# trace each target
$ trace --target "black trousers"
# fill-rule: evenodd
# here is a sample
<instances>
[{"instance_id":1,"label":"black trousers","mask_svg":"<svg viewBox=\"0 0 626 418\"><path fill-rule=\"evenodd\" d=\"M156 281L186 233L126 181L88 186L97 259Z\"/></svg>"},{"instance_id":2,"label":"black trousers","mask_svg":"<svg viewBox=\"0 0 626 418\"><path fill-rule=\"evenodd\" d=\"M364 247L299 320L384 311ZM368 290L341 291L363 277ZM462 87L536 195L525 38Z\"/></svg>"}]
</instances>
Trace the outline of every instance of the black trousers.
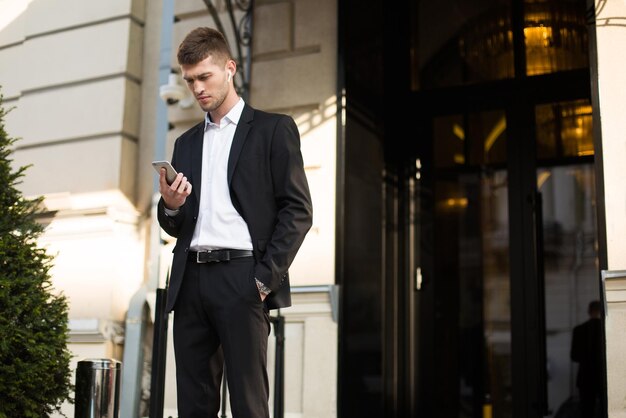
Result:
<instances>
[{"instance_id":1,"label":"black trousers","mask_svg":"<svg viewBox=\"0 0 626 418\"><path fill-rule=\"evenodd\" d=\"M270 328L269 316L260 298L253 274L254 258L236 258L226 262L199 264L191 261L187 264L184 278L174 309L174 344L176 368L178 413L180 418L215 418L219 414L221 381L225 363L231 409L234 418L269 418L269 387L267 371L267 345Z\"/></svg>"}]
</instances>

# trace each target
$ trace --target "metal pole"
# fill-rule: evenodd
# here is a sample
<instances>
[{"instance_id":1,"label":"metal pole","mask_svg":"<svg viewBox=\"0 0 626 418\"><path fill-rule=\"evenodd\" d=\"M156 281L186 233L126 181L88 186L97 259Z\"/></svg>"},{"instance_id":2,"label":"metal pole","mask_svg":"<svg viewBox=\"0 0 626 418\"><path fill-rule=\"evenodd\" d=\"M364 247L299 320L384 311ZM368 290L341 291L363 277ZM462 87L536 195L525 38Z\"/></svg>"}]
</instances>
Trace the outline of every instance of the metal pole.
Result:
<instances>
[{"instance_id":1,"label":"metal pole","mask_svg":"<svg viewBox=\"0 0 626 418\"><path fill-rule=\"evenodd\" d=\"M284 333L285 319L281 314L279 309L277 316L271 318L271 320L274 325L274 330L276 342L275 365L274 398L274 418L284 418L284 343L285 337Z\"/></svg>"},{"instance_id":2,"label":"metal pole","mask_svg":"<svg viewBox=\"0 0 626 418\"><path fill-rule=\"evenodd\" d=\"M160 196L159 191L159 177L153 176L153 196L151 210L151 225L149 247L149 261L148 290L156 290L155 319L153 337L151 381L149 408L149 418L163 418L163 413L167 341L168 315L165 309L167 290L159 287L159 263L161 247L161 241L160 228L157 217L157 204ZM159 85L163 85L168 83L171 70L171 50L174 22L174 0L162 0L161 30L158 75ZM167 107L163 101L157 98L156 107L154 160L165 160L166 143L169 126Z\"/></svg>"},{"instance_id":3,"label":"metal pole","mask_svg":"<svg viewBox=\"0 0 626 418\"><path fill-rule=\"evenodd\" d=\"M167 349L168 314L164 311L167 297L167 290L159 288L156 292L155 319L152 358L152 364L149 413L149 418L163 418L164 395L165 381L165 372Z\"/></svg>"}]
</instances>

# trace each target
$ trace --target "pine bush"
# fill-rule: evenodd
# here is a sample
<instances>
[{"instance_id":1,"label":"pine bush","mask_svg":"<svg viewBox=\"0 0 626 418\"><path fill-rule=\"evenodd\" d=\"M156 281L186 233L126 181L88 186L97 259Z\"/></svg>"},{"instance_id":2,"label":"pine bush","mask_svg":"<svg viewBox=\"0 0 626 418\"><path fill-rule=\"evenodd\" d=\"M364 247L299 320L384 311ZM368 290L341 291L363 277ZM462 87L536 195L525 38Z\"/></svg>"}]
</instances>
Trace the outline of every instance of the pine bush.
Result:
<instances>
[{"instance_id":1,"label":"pine bush","mask_svg":"<svg viewBox=\"0 0 626 418\"><path fill-rule=\"evenodd\" d=\"M65 296L54 291L49 272L54 258L37 245L37 239L45 228L35 219L41 212L42 198L26 199L17 188L28 166L13 170L11 166L12 145L18 140L8 136L4 124L6 112L3 107L3 98L0 94L0 418L38 418L47 417L55 411L60 411L61 404L66 400L71 401L70 394L72 390L70 364L71 355L67 347L68 329L68 305Z\"/></svg>"}]
</instances>

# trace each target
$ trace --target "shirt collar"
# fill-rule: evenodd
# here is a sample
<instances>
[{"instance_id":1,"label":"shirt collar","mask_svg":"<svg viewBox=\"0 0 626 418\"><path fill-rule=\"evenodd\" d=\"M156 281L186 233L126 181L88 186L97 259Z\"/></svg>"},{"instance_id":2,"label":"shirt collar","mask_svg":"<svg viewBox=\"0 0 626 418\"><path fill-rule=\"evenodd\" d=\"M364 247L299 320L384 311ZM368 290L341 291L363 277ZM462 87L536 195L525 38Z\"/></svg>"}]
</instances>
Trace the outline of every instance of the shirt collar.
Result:
<instances>
[{"instance_id":1,"label":"shirt collar","mask_svg":"<svg viewBox=\"0 0 626 418\"><path fill-rule=\"evenodd\" d=\"M232 123L235 125L237 125L242 113L245 104L243 98L240 97L239 100L223 118L227 123ZM209 126L216 126L216 124L211 121L208 112L205 115L205 119L204 130L206 131Z\"/></svg>"}]
</instances>

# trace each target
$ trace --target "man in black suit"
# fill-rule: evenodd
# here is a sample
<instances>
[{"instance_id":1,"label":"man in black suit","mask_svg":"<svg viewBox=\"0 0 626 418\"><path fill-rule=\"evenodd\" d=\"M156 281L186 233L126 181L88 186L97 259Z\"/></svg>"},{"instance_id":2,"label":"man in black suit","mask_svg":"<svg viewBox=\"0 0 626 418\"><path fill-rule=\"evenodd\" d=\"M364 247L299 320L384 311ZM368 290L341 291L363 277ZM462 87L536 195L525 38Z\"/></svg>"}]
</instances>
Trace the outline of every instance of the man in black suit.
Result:
<instances>
[{"instance_id":1,"label":"man in black suit","mask_svg":"<svg viewBox=\"0 0 626 418\"><path fill-rule=\"evenodd\" d=\"M597 407L601 407L601 402L600 395L602 394L603 382L602 328L601 317L602 307L600 301L596 301L589 302L588 309L589 319L583 323L575 327L573 331L570 355L571 360L579 364L576 383L579 390L581 413L581 418L592 418L596 417Z\"/></svg>"},{"instance_id":2,"label":"man in black suit","mask_svg":"<svg viewBox=\"0 0 626 418\"><path fill-rule=\"evenodd\" d=\"M269 387L266 367L267 341L270 330L268 310L291 305L288 269L312 224L312 204L301 153L299 133L294 120L290 116L254 110L237 95L233 82L236 66L223 35L216 30L202 27L190 32L179 46L177 56L183 78L206 115L205 120L182 134L175 143L171 164L179 172L173 184L167 184L163 168L160 177L159 223L166 232L177 239L174 249L166 309L174 312L174 343L176 366L178 410L180 418L200 418L217 417L220 405L220 386L224 363L227 371L232 414L236 418L269 418Z\"/></svg>"}]
</instances>

